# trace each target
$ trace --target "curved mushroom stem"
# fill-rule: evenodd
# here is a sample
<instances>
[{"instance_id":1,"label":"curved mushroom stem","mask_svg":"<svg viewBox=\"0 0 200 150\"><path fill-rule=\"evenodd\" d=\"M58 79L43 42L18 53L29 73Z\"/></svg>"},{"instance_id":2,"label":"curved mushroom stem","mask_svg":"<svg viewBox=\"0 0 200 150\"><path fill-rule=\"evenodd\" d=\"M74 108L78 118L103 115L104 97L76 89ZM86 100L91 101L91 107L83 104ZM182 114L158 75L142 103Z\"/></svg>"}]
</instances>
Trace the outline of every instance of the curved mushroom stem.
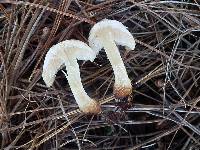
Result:
<instances>
[{"instance_id":1,"label":"curved mushroom stem","mask_svg":"<svg viewBox=\"0 0 200 150\"><path fill-rule=\"evenodd\" d=\"M90 113L97 114L101 112L100 104L96 101L90 98L85 91L82 84L80 74L79 66L76 59L70 59L70 62L69 60L65 62L66 69L67 71L67 75L65 74L66 77L70 86L72 92L78 105L79 105L80 110L84 112L85 113Z\"/></svg>"},{"instance_id":2,"label":"curved mushroom stem","mask_svg":"<svg viewBox=\"0 0 200 150\"><path fill-rule=\"evenodd\" d=\"M131 94L132 92L132 87L131 82L127 74L127 72L122 59L120 55L120 53L117 46L116 45L113 39L114 39L109 31L105 32L104 30L104 34L102 34L101 41L104 46L105 51L110 62L112 66L114 72L115 78L114 93L114 95L118 98L122 98Z\"/></svg>"}]
</instances>

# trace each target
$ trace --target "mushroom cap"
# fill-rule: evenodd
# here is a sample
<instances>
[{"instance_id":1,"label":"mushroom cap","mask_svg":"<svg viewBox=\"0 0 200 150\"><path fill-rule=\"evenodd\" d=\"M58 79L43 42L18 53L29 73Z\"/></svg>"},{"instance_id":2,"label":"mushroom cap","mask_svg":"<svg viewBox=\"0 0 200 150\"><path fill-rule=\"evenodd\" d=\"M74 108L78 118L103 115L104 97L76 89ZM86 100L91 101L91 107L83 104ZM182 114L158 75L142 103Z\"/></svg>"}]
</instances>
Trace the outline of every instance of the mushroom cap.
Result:
<instances>
[{"instance_id":1,"label":"mushroom cap","mask_svg":"<svg viewBox=\"0 0 200 150\"><path fill-rule=\"evenodd\" d=\"M103 44L101 42L101 38L104 38L105 34L111 34L111 35L116 43L116 44L120 45L125 46L133 50L135 47L135 41L132 35L127 29L128 28L121 23L121 22L114 20L103 19L103 20L95 24L92 28L90 32L89 38L88 39L90 47L97 53L103 48Z\"/></svg>"},{"instance_id":2,"label":"mushroom cap","mask_svg":"<svg viewBox=\"0 0 200 150\"><path fill-rule=\"evenodd\" d=\"M52 85L55 78L57 72L61 69L64 64L67 65L71 64L70 63L70 59L87 60L93 61L95 59L96 55L94 51L86 44L83 42L76 40L65 40L51 47L47 53L45 57L43 68L43 72L42 75L43 79L48 87L49 87ZM65 64L68 63L70 64Z\"/></svg>"}]
</instances>

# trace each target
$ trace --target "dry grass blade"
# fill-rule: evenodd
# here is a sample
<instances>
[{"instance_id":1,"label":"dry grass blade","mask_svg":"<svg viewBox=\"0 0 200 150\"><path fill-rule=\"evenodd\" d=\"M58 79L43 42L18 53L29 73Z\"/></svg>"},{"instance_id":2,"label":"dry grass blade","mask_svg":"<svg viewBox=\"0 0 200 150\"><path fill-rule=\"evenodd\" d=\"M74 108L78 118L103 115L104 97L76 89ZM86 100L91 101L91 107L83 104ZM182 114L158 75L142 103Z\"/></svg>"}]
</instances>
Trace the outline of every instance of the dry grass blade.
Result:
<instances>
[{"instance_id":1,"label":"dry grass blade","mask_svg":"<svg viewBox=\"0 0 200 150\"><path fill-rule=\"evenodd\" d=\"M78 20L80 20L84 21L88 23L94 24L94 22L86 18L84 18L77 16L73 14L67 13L60 11L57 10L52 8L48 7L42 5L29 2L19 1L15 2L17 1L4 0L0 2L3 3L8 3L18 5L25 5L37 8L40 8L45 9L52 12L63 15L64 16L66 16L74 18Z\"/></svg>"}]
</instances>

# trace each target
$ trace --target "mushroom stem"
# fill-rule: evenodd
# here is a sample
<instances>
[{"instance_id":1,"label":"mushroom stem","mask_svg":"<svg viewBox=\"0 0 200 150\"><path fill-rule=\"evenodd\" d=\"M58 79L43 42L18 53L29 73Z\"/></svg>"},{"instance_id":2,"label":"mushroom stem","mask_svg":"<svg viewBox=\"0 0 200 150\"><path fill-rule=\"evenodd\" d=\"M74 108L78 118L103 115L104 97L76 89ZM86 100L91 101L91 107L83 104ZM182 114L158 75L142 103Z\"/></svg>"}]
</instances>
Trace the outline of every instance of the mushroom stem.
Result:
<instances>
[{"instance_id":1,"label":"mushroom stem","mask_svg":"<svg viewBox=\"0 0 200 150\"><path fill-rule=\"evenodd\" d=\"M66 71L67 69L67 74L65 74L66 77L70 86L72 92L78 105L79 105L80 109L81 110L85 113L95 113L100 112L100 105L94 100L93 100L88 96L83 87L81 80L79 66L76 59L72 59L65 61Z\"/></svg>"},{"instance_id":2,"label":"mushroom stem","mask_svg":"<svg viewBox=\"0 0 200 150\"><path fill-rule=\"evenodd\" d=\"M104 32L104 34L102 34L101 41L104 46L105 51L110 62L112 66L114 73L115 77L114 94L117 97L123 97L132 93L132 87L131 82L127 74L126 69L124 65L123 61L120 55L120 53L117 46L116 45L114 40L113 39L112 34L108 31Z\"/></svg>"}]
</instances>

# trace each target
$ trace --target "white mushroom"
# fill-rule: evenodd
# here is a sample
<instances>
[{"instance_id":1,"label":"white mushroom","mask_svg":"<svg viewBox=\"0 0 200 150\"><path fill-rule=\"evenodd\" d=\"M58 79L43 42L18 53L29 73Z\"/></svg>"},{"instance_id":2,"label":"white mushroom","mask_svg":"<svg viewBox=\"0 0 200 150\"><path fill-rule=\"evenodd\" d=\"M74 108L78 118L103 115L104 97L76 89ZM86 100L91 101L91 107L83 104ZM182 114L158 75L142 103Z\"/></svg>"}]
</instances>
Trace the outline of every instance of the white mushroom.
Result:
<instances>
[{"instance_id":1,"label":"white mushroom","mask_svg":"<svg viewBox=\"0 0 200 150\"><path fill-rule=\"evenodd\" d=\"M133 50L135 47L135 41L132 35L121 22L114 20L112 20L104 19L93 26L90 32L89 39L89 44L92 49L97 53L103 48L104 48L108 58L112 66L114 73L115 76L114 93L117 98L122 98L131 94L132 92L132 87L131 82L127 74L127 72L122 59L120 55L120 53L116 44L120 45L125 46Z\"/></svg>"},{"instance_id":2,"label":"white mushroom","mask_svg":"<svg viewBox=\"0 0 200 150\"><path fill-rule=\"evenodd\" d=\"M86 44L80 41L76 40L68 40L61 42L51 47L50 49L46 55L43 67L43 71L42 75L43 79L48 87L50 87L53 83L56 74L59 69L61 69L61 66L65 65L66 67L67 73L66 77L70 86L71 90L80 109L82 111L85 113L89 113L96 114L100 112L101 111L100 104L96 101L90 98L85 91L81 82L79 66L77 62L77 58L79 60L88 60L92 61L95 59L96 55L94 51Z\"/></svg>"}]
</instances>

